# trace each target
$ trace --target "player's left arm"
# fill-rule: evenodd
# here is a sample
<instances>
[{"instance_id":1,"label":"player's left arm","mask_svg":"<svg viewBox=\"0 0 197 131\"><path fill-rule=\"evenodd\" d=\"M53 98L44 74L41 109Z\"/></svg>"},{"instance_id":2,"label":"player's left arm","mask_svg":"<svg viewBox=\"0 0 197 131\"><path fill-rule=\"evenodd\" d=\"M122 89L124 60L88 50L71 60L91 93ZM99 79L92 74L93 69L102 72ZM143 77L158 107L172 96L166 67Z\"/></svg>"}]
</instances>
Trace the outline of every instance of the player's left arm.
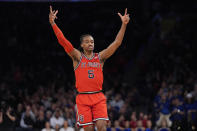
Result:
<instances>
[{"instance_id":1,"label":"player's left arm","mask_svg":"<svg viewBox=\"0 0 197 131\"><path fill-rule=\"evenodd\" d=\"M119 12L118 15L120 16L122 23L121 27L114 41L105 49L100 52L99 53L101 61L104 61L114 54L114 53L121 44L124 36L127 25L128 24L130 19L129 14L127 14L127 7L125 10L125 14L123 15L122 16Z\"/></svg>"}]
</instances>

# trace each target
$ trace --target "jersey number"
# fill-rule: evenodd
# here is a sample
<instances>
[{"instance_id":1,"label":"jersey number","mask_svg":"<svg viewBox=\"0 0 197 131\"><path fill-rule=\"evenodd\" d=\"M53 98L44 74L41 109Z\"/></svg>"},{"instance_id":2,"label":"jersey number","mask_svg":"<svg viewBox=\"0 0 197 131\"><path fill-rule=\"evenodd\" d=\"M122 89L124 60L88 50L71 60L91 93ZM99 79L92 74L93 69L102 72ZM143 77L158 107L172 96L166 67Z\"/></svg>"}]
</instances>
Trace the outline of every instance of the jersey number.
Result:
<instances>
[{"instance_id":1,"label":"jersey number","mask_svg":"<svg viewBox=\"0 0 197 131\"><path fill-rule=\"evenodd\" d=\"M88 77L91 79L95 78L94 77L94 72L93 74L94 70L88 70Z\"/></svg>"}]
</instances>

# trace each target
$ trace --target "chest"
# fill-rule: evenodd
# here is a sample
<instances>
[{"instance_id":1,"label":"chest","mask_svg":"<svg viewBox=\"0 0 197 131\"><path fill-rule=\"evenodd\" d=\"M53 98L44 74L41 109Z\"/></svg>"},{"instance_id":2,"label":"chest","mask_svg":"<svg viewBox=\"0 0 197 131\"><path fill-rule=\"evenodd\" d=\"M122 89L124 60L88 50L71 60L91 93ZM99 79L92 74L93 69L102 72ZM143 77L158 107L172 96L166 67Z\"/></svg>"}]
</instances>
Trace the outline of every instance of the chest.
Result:
<instances>
[{"instance_id":1,"label":"chest","mask_svg":"<svg viewBox=\"0 0 197 131\"><path fill-rule=\"evenodd\" d=\"M101 68L101 64L98 58L99 57L94 57L94 58L90 60L83 57L79 66L79 67L83 69L88 68Z\"/></svg>"}]
</instances>

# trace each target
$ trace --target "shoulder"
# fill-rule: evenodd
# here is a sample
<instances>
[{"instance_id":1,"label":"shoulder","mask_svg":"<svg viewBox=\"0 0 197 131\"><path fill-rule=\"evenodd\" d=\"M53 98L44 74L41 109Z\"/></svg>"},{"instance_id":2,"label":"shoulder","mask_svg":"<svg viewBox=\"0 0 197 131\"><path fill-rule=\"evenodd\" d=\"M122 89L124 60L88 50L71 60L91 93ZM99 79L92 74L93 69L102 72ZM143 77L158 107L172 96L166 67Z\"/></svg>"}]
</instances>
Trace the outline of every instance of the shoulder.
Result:
<instances>
[{"instance_id":1,"label":"shoulder","mask_svg":"<svg viewBox=\"0 0 197 131\"><path fill-rule=\"evenodd\" d=\"M62 128L58 131L64 131L64 129Z\"/></svg>"},{"instance_id":2,"label":"shoulder","mask_svg":"<svg viewBox=\"0 0 197 131\"><path fill-rule=\"evenodd\" d=\"M64 121L64 118L63 117L59 117L61 118L59 119Z\"/></svg>"},{"instance_id":3,"label":"shoulder","mask_svg":"<svg viewBox=\"0 0 197 131\"><path fill-rule=\"evenodd\" d=\"M50 118L50 121L54 121L55 119L54 115L53 117Z\"/></svg>"},{"instance_id":4,"label":"shoulder","mask_svg":"<svg viewBox=\"0 0 197 131\"><path fill-rule=\"evenodd\" d=\"M77 52L73 54L72 57L73 61L80 61L81 58L83 53L79 51L75 51Z\"/></svg>"},{"instance_id":5,"label":"shoulder","mask_svg":"<svg viewBox=\"0 0 197 131\"><path fill-rule=\"evenodd\" d=\"M98 58L101 63L103 63L105 61L101 59L100 52L99 53L95 53L95 58Z\"/></svg>"},{"instance_id":6,"label":"shoulder","mask_svg":"<svg viewBox=\"0 0 197 131\"><path fill-rule=\"evenodd\" d=\"M68 127L68 131L73 131L75 130L71 127Z\"/></svg>"},{"instance_id":7,"label":"shoulder","mask_svg":"<svg viewBox=\"0 0 197 131\"><path fill-rule=\"evenodd\" d=\"M94 58L99 58L99 53L94 53Z\"/></svg>"}]
</instances>

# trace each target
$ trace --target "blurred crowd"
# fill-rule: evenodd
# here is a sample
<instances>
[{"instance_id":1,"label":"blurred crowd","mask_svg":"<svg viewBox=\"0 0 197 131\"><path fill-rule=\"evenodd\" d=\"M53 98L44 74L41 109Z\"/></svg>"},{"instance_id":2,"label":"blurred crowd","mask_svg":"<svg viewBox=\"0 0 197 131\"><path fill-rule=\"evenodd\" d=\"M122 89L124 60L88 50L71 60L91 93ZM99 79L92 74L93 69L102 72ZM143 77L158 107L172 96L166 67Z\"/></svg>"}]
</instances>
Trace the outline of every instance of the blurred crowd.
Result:
<instances>
[{"instance_id":1,"label":"blurred crowd","mask_svg":"<svg viewBox=\"0 0 197 131\"><path fill-rule=\"evenodd\" d=\"M192 12L186 10L184 15L179 9L180 5L175 7L176 2L170 6L165 6L169 4L156 1L152 1L151 9L144 14L143 20L133 21L134 26L129 27L124 44L119 50L106 64L104 68L104 93L107 98L109 121L107 127L107 131L197 131L197 86L196 65L195 58L197 58L195 49L197 49L194 28L194 22ZM14 129L16 131L63 131L84 130L76 126L76 111L75 98L77 94L75 88L74 72L72 69L72 63L58 43L48 23L48 6L40 4L37 10L33 13L35 5L29 6L31 8L25 8L26 4L22 5L7 5L1 9L6 10L6 6L10 9L12 6L18 10L8 14L10 17L0 20L1 24L5 25L2 29L1 49L0 82L0 129L7 131ZM105 9L98 11L94 9L93 12L94 16L90 16L87 10L71 4L70 8L66 9L59 14L58 18L62 23L58 24L67 37L73 36L71 41L75 47L79 46L77 41L79 34L85 31L94 32L96 43L96 51L105 48L114 39L117 32L118 19L113 16L109 17L101 14L110 14L112 9ZM131 43L140 45L141 41L151 47L149 52L146 52L146 57L140 58L138 67L139 71L136 82L132 85L124 81L125 68L129 64L129 60L135 57L134 50L138 50L138 45L134 48ZM40 13L44 16L38 19L32 19ZM71 22L73 26L83 31L76 31L70 26ZM69 19L59 17L65 13ZM100 5L90 7L91 9L95 8L99 10ZM15 24L11 23L19 17L20 18ZM98 21L98 19L107 19L106 21ZM88 24L89 18L91 18L91 24ZM143 26L143 34L140 27L140 26ZM23 35L28 32L31 35ZM123 3L118 6L125 6ZM71 13L67 13L68 9ZM41 13L44 11L46 15ZM6 55L7 57L1 57Z\"/></svg>"}]
</instances>

